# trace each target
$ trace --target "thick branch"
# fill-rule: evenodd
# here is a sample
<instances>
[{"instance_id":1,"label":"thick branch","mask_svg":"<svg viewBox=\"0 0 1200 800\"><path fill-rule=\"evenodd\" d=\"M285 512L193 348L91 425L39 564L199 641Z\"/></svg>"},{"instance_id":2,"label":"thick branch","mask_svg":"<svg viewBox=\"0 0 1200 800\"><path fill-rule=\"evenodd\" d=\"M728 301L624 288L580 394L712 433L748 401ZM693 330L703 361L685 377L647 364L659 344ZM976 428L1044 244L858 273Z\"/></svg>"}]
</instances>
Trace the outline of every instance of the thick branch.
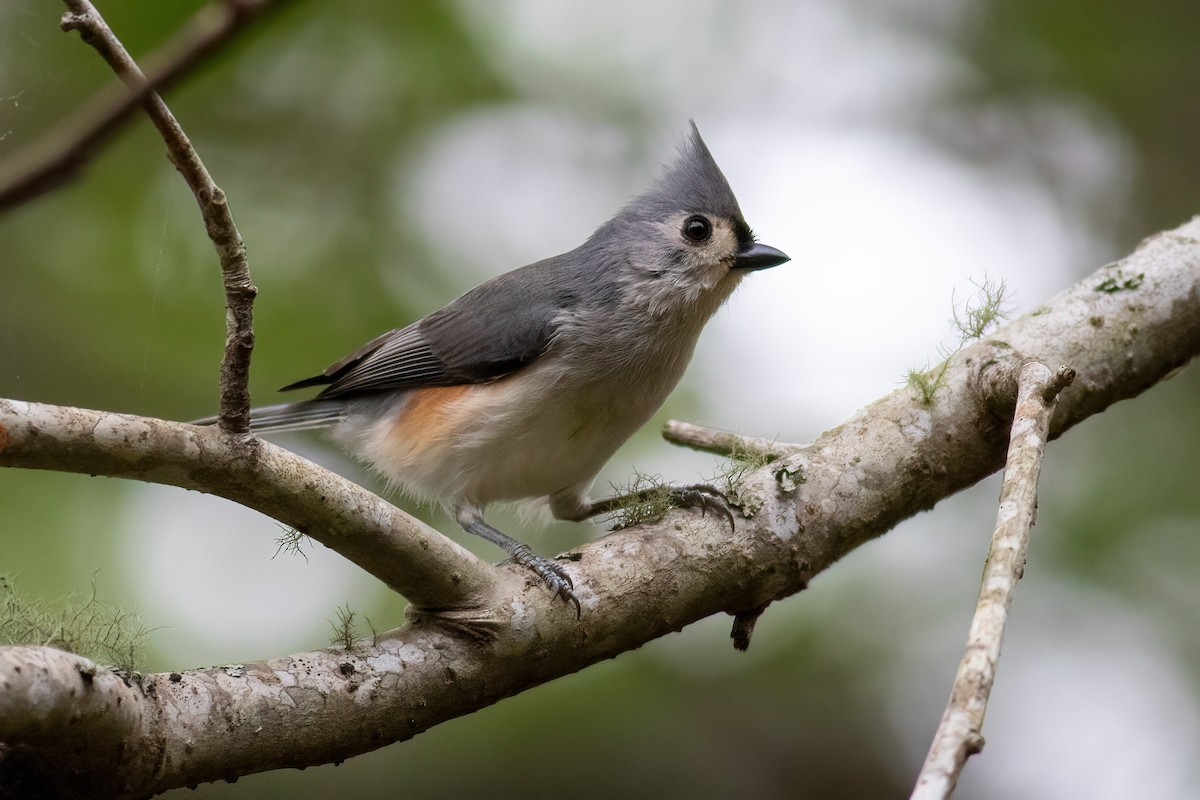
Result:
<instances>
[{"instance_id":1,"label":"thick branch","mask_svg":"<svg viewBox=\"0 0 1200 800\"><path fill-rule=\"evenodd\" d=\"M148 83L129 91L110 87L99 92L56 128L0 164L0 212L29 201L78 176L81 170L138 110L151 91L164 91L174 86L215 53L220 51L264 12L284 5L287 0L216 0L198 11L176 36L143 60L150 65Z\"/></svg>"},{"instance_id":2,"label":"thick branch","mask_svg":"<svg viewBox=\"0 0 1200 800\"><path fill-rule=\"evenodd\" d=\"M226 341L220 373L219 423L224 431L243 434L249 430L249 369L254 340L252 321L253 302L257 292L251 280L244 244L231 215L224 192L216 185L179 123L101 16L88 0L63 0L71 11L63 17L62 29L78 31L84 41L92 45L127 86L142 97L142 105L166 144L169 158L182 175L196 198L209 236L217 252L222 270L226 304Z\"/></svg>"},{"instance_id":3,"label":"thick branch","mask_svg":"<svg viewBox=\"0 0 1200 800\"><path fill-rule=\"evenodd\" d=\"M998 469L1003 462L1015 397L1002 380L1028 356L1077 368L1079 378L1059 402L1050 425L1053 437L1123 398L1136 396L1200 353L1200 223L1199 219L1147 241L1132 257L1099 271L1034 311L956 355L931 406L923 405L913 390L904 387L871 405L806 448L796 448L746 477L739 493L744 514L731 534L725 520L688 511L674 511L660 522L615 532L574 551L572 573L584 609L581 621L539 586L503 595L507 624L488 642L469 641L439 626L413 625L353 656L335 650L301 654L238 668L146 676L140 719L151 719L148 732L130 723L122 774L81 767L78 774L55 776L83 792L119 779L128 795L285 766L295 767L337 760L406 738L445 720L623 652L716 612L750 612L803 589L814 576L867 540ZM126 461L152 444L76 436L58 446L33 447L29 440L53 433L43 429L4 436L21 409L9 402L0 413L0 465L54 467L75 461L75 469L175 483L196 482L165 451L214 446L220 438L186 426L167 426L159 458L132 469ZM69 735L35 738L27 722L18 728L48 764L86 739L88 725L76 725ZM239 471L247 495L279 496L266 463ZM24 712L0 715L0 741L9 741ZM214 460L202 478L210 484L227 465ZM376 506L365 527L377 525ZM262 445L271 460L283 457ZM309 512L323 503L309 499Z\"/></svg>"},{"instance_id":4,"label":"thick branch","mask_svg":"<svg viewBox=\"0 0 1200 800\"><path fill-rule=\"evenodd\" d=\"M950 798L967 758L983 748L982 725L994 679L1004 633L1016 586L1023 574L1037 507L1037 485L1057 394L1074 380L1074 372L1065 366L1056 373L1041 362L1031 359L1021 364L1017 372L1017 400L995 531L984 571L977 607L951 696L912 794L913 800L934 800Z\"/></svg>"}]
</instances>

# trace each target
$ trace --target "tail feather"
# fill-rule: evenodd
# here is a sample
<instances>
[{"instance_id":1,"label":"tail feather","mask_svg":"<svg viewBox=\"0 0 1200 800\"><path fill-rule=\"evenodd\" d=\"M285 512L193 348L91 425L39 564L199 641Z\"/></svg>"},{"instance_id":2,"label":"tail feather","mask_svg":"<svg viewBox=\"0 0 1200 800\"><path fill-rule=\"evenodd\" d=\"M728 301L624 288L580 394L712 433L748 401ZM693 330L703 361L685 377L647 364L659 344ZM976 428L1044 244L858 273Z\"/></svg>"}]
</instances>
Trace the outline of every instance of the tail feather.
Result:
<instances>
[{"instance_id":1,"label":"tail feather","mask_svg":"<svg viewBox=\"0 0 1200 800\"><path fill-rule=\"evenodd\" d=\"M346 407L344 402L338 401L307 400L252 409L250 413L251 432L258 434L299 431L326 428L344 420L346 416ZM214 416L192 421L196 425L211 425L216 423L218 417Z\"/></svg>"}]
</instances>

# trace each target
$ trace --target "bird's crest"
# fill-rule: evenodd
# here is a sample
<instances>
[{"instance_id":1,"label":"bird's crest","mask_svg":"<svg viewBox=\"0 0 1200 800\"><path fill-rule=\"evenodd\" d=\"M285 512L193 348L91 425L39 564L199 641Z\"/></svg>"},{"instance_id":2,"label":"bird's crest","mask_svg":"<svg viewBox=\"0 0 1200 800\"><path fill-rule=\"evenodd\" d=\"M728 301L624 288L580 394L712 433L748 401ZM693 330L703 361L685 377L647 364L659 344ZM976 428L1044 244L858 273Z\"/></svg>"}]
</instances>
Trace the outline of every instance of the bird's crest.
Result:
<instances>
[{"instance_id":1,"label":"bird's crest","mask_svg":"<svg viewBox=\"0 0 1200 800\"><path fill-rule=\"evenodd\" d=\"M742 220L742 215L736 199L725 177L717 165L693 121L690 135L682 144L678 155L658 181L631 204L641 212L655 218L664 218L681 210L712 213L733 220Z\"/></svg>"}]
</instances>

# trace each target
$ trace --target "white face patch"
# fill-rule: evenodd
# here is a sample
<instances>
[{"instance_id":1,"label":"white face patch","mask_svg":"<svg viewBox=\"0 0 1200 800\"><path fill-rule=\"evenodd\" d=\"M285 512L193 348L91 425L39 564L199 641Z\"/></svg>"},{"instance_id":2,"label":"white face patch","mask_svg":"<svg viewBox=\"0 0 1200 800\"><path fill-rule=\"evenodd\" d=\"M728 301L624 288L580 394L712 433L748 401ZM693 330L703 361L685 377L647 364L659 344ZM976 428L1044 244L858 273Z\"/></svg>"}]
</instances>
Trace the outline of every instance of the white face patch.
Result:
<instances>
[{"instance_id":1,"label":"white face patch","mask_svg":"<svg viewBox=\"0 0 1200 800\"><path fill-rule=\"evenodd\" d=\"M694 256L697 265L727 264L735 257L739 247L737 235L730 220L713 214L703 213L681 213L668 220L665 227L673 231L675 240L680 247ZM697 241L687 236L686 230L695 220L707 223L711 231L706 239Z\"/></svg>"},{"instance_id":2,"label":"white face patch","mask_svg":"<svg viewBox=\"0 0 1200 800\"><path fill-rule=\"evenodd\" d=\"M702 325L730 295L742 277L741 272L732 269L739 245L732 222L714 215L681 212L653 226L655 234L648 243L635 254L632 272L622 277L630 302L646 309L655 316L668 314L694 318ZM703 218L709 229L708 235L700 241L689 238L683 228L693 218Z\"/></svg>"}]
</instances>

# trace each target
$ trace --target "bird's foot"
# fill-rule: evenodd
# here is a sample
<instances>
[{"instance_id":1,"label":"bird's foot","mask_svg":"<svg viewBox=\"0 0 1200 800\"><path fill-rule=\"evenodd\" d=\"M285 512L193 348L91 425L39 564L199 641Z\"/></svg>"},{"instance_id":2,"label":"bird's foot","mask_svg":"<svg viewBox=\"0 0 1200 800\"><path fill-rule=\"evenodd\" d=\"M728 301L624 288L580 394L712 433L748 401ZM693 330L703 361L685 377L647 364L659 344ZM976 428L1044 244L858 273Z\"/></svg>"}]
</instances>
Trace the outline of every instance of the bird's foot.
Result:
<instances>
[{"instance_id":1,"label":"bird's foot","mask_svg":"<svg viewBox=\"0 0 1200 800\"><path fill-rule=\"evenodd\" d=\"M573 582L568 573L556 562L537 554L527 545L503 533L485 522L478 510L471 507L463 507L456 511L458 521L466 531L479 536L496 545L511 555L515 562L531 570L549 587L555 597L561 598L575 607L577 619L581 616L581 605L573 591Z\"/></svg>"},{"instance_id":2,"label":"bird's foot","mask_svg":"<svg viewBox=\"0 0 1200 800\"><path fill-rule=\"evenodd\" d=\"M728 522L732 531L735 526L734 514L728 500L724 494L713 486L708 484L695 484L690 486L678 487L671 487L670 494L672 504L678 507L689 508L699 508L703 517L711 511L724 517Z\"/></svg>"},{"instance_id":3,"label":"bird's foot","mask_svg":"<svg viewBox=\"0 0 1200 800\"><path fill-rule=\"evenodd\" d=\"M555 561L535 553L526 545L522 544L512 549L511 554L515 562L529 569L539 577L548 587L555 597L560 598L574 606L577 619L581 616L581 605L573 590L573 582L568 573Z\"/></svg>"}]
</instances>

